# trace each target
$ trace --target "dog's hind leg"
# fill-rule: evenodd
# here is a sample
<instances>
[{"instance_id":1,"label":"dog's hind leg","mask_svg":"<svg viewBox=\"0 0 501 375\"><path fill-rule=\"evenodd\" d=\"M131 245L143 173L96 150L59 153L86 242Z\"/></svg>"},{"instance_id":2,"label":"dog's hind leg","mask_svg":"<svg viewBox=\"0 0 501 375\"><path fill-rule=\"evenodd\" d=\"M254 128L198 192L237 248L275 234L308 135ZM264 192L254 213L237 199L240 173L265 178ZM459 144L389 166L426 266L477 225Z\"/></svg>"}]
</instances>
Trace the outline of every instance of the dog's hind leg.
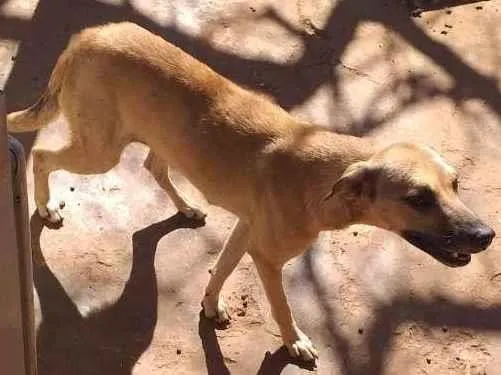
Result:
<instances>
[{"instance_id":1,"label":"dog's hind leg","mask_svg":"<svg viewBox=\"0 0 501 375\"><path fill-rule=\"evenodd\" d=\"M60 203L50 196L49 179L50 173L59 170L65 170L72 173L83 174L96 174L105 173L119 163L122 148L110 145L106 148L106 152L97 155L82 148L78 142L75 142L57 151L53 151L41 149L33 149L33 156L34 184L36 206L40 216L48 220L53 223L58 223L62 221L63 217L60 210Z\"/></svg>"},{"instance_id":2,"label":"dog's hind leg","mask_svg":"<svg viewBox=\"0 0 501 375\"><path fill-rule=\"evenodd\" d=\"M205 218L207 214L197 207L192 204L185 198L181 194L172 181L169 174L170 169L167 164L157 157L153 151L150 151L147 158L144 163L144 165L150 172L157 182L167 193L179 212L183 213L186 217L201 220Z\"/></svg>"},{"instance_id":3,"label":"dog's hind leg","mask_svg":"<svg viewBox=\"0 0 501 375\"><path fill-rule=\"evenodd\" d=\"M205 296L202 303L204 313L207 318L215 318L218 323L223 324L228 322L229 318L224 301L220 295L221 290L225 281L232 272L245 253L249 244L249 227L245 222L238 220L230 235L227 240L215 265L211 271L211 277L205 292Z\"/></svg>"}]
</instances>

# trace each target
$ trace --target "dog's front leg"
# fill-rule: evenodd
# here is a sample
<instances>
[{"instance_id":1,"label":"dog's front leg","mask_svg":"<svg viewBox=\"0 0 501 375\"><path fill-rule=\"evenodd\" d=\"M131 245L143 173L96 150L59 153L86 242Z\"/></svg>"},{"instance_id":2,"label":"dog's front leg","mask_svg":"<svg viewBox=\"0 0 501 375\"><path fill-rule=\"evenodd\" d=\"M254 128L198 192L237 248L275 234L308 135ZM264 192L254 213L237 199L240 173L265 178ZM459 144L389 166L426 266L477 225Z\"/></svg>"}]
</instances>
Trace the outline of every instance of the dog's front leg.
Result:
<instances>
[{"instance_id":1,"label":"dog's front leg","mask_svg":"<svg viewBox=\"0 0 501 375\"><path fill-rule=\"evenodd\" d=\"M297 326L292 315L283 286L282 275L282 270L283 264L278 265L272 264L260 255L253 255L253 259L264 287L269 303L270 303L273 316L279 327L283 341L290 354L295 357L300 357L304 360L309 361L313 361L318 358L318 354L311 341Z\"/></svg>"}]
</instances>

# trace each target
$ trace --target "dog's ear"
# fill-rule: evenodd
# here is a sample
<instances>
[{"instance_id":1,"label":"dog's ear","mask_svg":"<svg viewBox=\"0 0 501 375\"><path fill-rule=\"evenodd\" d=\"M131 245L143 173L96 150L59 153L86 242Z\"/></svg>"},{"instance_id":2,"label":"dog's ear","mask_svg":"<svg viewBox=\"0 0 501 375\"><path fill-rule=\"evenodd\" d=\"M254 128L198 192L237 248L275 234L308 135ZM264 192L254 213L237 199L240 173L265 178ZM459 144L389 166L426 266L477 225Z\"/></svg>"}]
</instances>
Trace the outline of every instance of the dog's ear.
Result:
<instances>
[{"instance_id":1,"label":"dog's ear","mask_svg":"<svg viewBox=\"0 0 501 375\"><path fill-rule=\"evenodd\" d=\"M366 161L363 161L354 163L347 168L339 179L334 184L331 191L323 200L327 200L335 196L347 199L353 199L365 197L371 200L375 199L376 187L376 179L378 168L371 163Z\"/></svg>"}]
</instances>

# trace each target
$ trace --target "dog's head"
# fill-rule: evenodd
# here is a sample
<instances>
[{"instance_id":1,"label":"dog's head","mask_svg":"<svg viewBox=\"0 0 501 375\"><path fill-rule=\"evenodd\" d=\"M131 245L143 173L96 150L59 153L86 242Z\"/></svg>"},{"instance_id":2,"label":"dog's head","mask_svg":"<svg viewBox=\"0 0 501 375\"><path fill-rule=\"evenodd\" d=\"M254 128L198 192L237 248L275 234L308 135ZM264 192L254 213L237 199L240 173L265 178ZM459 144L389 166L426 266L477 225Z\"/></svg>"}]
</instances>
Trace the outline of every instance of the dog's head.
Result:
<instances>
[{"instance_id":1,"label":"dog's head","mask_svg":"<svg viewBox=\"0 0 501 375\"><path fill-rule=\"evenodd\" d=\"M341 201L351 213L354 221L377 226L394 232L400 235L413 245L429 254L441 262L451 267L464 266L470 262L471 254L486 250L495 236L494 231L477 217L458 197L458 174L447 162L432 149L411 144L395 144L374 155L369 161L358 162L349 166L333 187L332 191L326 198Z\"/></svg>"}]
</instances>

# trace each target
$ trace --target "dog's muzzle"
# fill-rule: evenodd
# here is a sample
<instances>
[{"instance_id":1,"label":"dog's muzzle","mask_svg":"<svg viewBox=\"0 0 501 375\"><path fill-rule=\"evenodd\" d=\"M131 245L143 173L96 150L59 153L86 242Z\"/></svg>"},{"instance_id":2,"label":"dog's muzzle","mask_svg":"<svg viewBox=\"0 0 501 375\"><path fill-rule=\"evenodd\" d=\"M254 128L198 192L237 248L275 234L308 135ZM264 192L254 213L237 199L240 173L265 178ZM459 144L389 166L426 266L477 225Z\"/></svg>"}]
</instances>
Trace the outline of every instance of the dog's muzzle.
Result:
<instances>
[{"instance_id":1,"label":"dog's muzzle","mask_svg":"<svg viewBox=\"0 0 501 375\"><path fill-rule=\"evenodd\" d=\"M486 225L482 224L463 231L459 234L450 234L438 237L417 231L405 231L400 235L414 246L425 252L444 264L450 267L460 267L469 264L471 260L471 255L486 250L492 242L495 236L494 230Z\"/></svg>"}]
</instances>

